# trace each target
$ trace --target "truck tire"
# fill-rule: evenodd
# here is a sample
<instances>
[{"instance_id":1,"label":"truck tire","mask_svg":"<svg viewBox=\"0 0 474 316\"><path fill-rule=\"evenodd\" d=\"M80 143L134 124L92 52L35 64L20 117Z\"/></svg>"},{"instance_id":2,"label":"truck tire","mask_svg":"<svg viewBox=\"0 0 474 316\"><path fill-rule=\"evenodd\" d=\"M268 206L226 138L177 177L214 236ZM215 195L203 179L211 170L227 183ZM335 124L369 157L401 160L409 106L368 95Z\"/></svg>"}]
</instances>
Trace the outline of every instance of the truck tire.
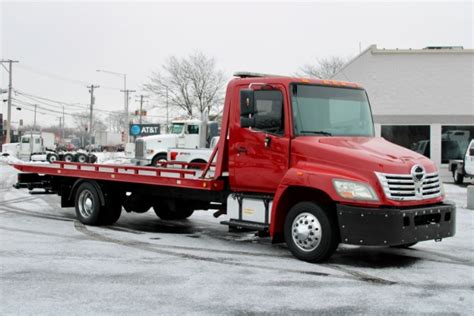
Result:
<instances>
[{"instance_id":1,"label":"truck tire","mask_svg":"<svg viewBox=\"0 0 474 316\"><path fill-rule=\"evenodd\" d=\"M453 177L456 184L463 184L464 179L464 175L460 174L458 170L459 169L455 169L453 172Z\"/></svg>"},{"instance_id":2,"label":"truck tire","mask_svg":"<svg viewBox=\"0 0 474 316\"><path fill-rule=\"evenodd\" d=\"M49 163L53 163L58 161L59 160L59 156L57 154L53 153L48 153L46 157L46 159Z\"/></svg>"},{"instance_id":3,"label":"truck tire","mask_svg":"<svg viewBox=\"0 0 474 316\"><path fill-rule=\"evenodd\" d=\"M191 164L196 163L206 164L207 162L202 159L198 159L194 160L190 162ZM188 165L187 169L196 170L201 170L200 166L194 165Z\"/></svg>"},{"instance_id":4,"label":"truck tire","mask_svg":"<svg viewBox=\"0 0 474 316\"><path fill-rule=\"evenodd\" d=\"M320 262L330 257L334 252L338 246L339 240L337 225L335 217L330 214L316 203L312 202L300 202L291 208L286 217L284 228L284 234L287 245L292 254L299 259L309 262Z\"/></svg>"},{"instance_id":5,"label":"truck tire","mask_svg":"<svg viewBox=\"0 0 474 316\"><path fill-rule=\"evenodd\" d=\"M116 222L119 218L121 214L121 199L113 195L105 195L105 205L101 205L98 189L91 182L84 182L79 187L76 192L75 204L76 216L80 222L86 225L98 226L101 225L110 225Z\"/></svg>"},{"instance_id":6,"label":"truck tire","mask_svg":"<svg viewBox=\"0 0 474 316\"><path fill-rule=\"evenodd\" d=\"M105 212L104 217L102 220L102 224L105 225L111 225L117 222L121 215L122 209L122 199L118 196L113 194L109 195L107 194L105 197L105 202L104 210Z\"/></svg>"},{"instance_id":7,"label":"truck tire","mask_svg":"<svg viewBox=\"0 0 474 316\"><path fill-rule=\"evenodd\" d=\"M64 161L67 162L73 162L74 160L74 155L69 153L67 154L65 154L63 158Z\"/></svg>"},{"instance_id":8,"label":"truck tire","mask_svg":"<svg viewBox=\"0 0 474 316\"><path fill-rule=\"evenodd\" d=\"M160 153L153 157L151 164L153 166L160 167L162 162L167 162L167 155L164 153Z\"/></svg>"},{"instance_id":9,"label":"truck tire","mask_svg":"<svg viewBox=\"0 0 474 316\"><path fill-rule=\"evenodd\" d=\"M185 219L189 217L193 214L194 210L192 209L184 203L173 200L164 201L156 202L153 206L155 213L160 219L167 220L180 220Z\"/></svg>"},{"instance_id":10,"label":"truck tire","mask_svg":"<svg viewBox=\"0 0 474 316\"><path fill-rule=\"evenodd\" d=\"M127 212L144 213L148 211L151 207L151 203L150 202L139 195L131 194L133 195L127 196L125 197L123 201L123 206Z\"/></svg>"},{"instance_id":11,"label":"truck tire","mask_svg":"<svg viewBox=\"0 0 474 316\"><path fill-rule=\"evenodd\" d=\"M87 163L88 161L89 160L87 155L83 153L79 153L77 154L76 155L75 160L80 163Z\"/></svg>"}]
</instances>

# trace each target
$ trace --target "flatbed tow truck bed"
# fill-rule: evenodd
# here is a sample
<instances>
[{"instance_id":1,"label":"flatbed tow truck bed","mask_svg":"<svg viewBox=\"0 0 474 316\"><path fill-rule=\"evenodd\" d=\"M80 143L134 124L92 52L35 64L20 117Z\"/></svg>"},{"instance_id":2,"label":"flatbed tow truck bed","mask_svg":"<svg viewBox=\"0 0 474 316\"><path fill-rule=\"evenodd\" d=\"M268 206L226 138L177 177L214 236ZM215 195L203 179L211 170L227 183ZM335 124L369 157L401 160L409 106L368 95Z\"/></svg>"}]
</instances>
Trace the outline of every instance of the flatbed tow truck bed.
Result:
<instances>
[{"instance_id":1,"label":"flatbed tow truck bed","mask_svg":"<svg viewBox=\"0 0 474 316\"><path fill-rule=\"evenodd\" d=\"M13 166L20 171L29 174L46 175L60 177L65 177L122 182L191 189L197 189L207 191L219 191L224 189L224 181L210 178L198 178L196 172L200 170L185 169L187 164L181 164L181 168L170 168L142 167L122 165L86 164L66 162L58 162L48 165L43 164L39 165L31 164L14 164ZM20 186L22 183L20 174L20 180L16 186ZM172 165L176 165L175 161Z\"/></svg>"}]
</instances>

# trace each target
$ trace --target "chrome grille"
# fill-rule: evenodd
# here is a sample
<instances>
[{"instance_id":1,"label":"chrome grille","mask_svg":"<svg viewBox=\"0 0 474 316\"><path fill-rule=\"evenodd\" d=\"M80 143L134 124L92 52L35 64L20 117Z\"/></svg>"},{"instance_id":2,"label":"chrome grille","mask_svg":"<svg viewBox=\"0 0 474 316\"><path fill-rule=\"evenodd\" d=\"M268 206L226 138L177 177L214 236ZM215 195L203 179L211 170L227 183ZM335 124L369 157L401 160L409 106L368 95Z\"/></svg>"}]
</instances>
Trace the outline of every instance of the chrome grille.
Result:
<instances>
[{"instance_id":1,"label":"chrome grille","mask_svg":"<svg viewBox=\"0 0 474 316\"><path fill-rule=\"evenodd\" d=\"M137 139L135 143L135 158L145 158L145 155L146 145L144 141L140 139Z\"/></svg>"},{"instance_id":2,"label":"chrome grille","mask_svg":"<svg viewBox=\"0 0 474 316\"><path fill-rule=\"evenodd\" d=\"M379 173L375 172L381 184L386 197L393 200L420 200L438 197L441 195L441 187L438 173L429 173L424 176L424 178L416 182L412 174L389 174Z\"/></svg>"}]
</instances>

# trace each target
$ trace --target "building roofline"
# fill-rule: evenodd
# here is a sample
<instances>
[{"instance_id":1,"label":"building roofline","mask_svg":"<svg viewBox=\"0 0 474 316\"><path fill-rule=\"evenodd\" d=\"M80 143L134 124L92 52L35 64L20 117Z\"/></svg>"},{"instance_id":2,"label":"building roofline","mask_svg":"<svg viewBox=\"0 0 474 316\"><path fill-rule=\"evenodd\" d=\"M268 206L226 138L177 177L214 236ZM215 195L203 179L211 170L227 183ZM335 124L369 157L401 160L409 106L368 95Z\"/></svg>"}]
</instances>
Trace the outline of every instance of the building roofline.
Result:
<instances>
[{"instance_id":1,"label":"building roofline","mask_svg":"<svg viewBox=\"0 0 474 316\"><path fill-rule=\"evenodd\" d=\"M362 56L369 52L373 54L474 54L474 49L465 49L461 47L444 47L436 49L431 49L427 48L421 49L378 49L376 44L372 44L365 49L356 56L350 60L338 71L331 77L331 79L338 75L342 73L344 76L344 70ZM349 81L351 79L347 78Z\"/></svg>"},{"instance_id":2,"label":"building roofline","mask_svg":"<svg viewBox=\"0 0 474 316\"><path fill-rule=\"evenodd\" d=\"M375 50L377 49L376 44L373 44L369 46L368 47L353 58L350 60L340 69L332 76L331 75L331 79L338 75L339 73L343 73L344 69L354 62L369 51L372 51L374 48Z\"/></svg>"},{"instance_id":3,"label":"building roofline","mask_svg":"<svg viewBox=\"0 0 474 316\"><path fill-rule=\"evenodd\" d=\"M375 47L371 52L374 54L470 54L474 53L474 49L465 49L461 47L455 47L451 48L447 47L432 49L428 48L420 49L378 49Z\"/></svg>"}]
</instances>

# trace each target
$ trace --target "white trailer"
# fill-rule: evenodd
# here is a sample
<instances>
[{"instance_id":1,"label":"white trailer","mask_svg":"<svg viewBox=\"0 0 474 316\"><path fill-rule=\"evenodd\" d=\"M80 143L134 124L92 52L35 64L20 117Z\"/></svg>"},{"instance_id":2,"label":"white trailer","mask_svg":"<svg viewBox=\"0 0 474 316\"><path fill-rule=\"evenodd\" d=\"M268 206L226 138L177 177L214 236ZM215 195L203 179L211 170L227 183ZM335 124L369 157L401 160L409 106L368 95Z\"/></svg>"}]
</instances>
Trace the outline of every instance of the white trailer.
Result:
<instances>
[{"instance_id":1,"label":"white trailer","mask_svg":"<svg viewBox=\"0 0 474 316\"><path fill-rule=\"evenodd\" d=\"M123 143L122 140L122 134L119 132L96 132L95 135L95 144L100 146L102 150L110 150L117 149L117 147Z\"/></svg>"}]
</instances>

